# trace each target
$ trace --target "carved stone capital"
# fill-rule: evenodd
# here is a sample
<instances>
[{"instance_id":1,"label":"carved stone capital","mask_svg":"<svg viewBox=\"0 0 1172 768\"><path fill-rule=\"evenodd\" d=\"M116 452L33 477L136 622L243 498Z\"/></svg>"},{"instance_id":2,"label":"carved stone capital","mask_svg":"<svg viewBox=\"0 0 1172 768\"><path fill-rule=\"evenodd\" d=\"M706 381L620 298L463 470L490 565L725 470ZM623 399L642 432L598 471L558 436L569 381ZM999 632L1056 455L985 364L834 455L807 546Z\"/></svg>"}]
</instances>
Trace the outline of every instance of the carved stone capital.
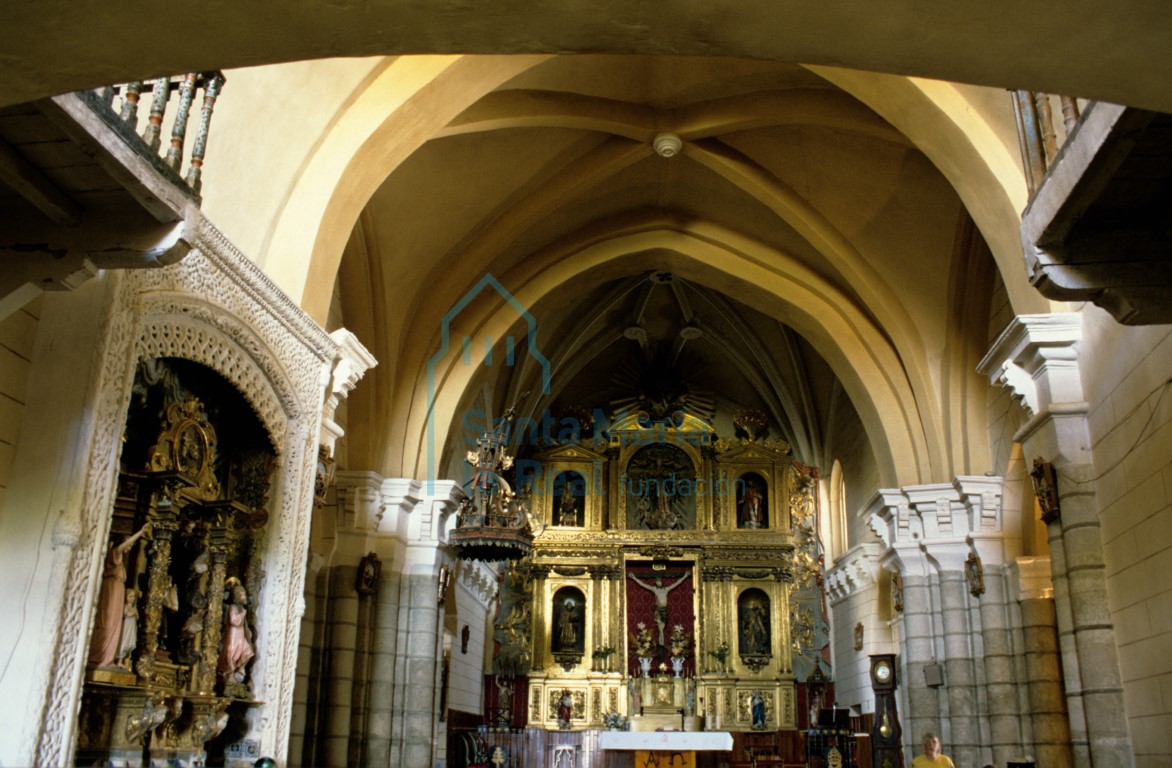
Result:
<instances>
[{"instance_id":1,"label":"carved stone capital","mask_svg":"<svg viewBox=\"0 0 1172 768\"><path fill-rule=\"evenodd\" d=\"M376 473L360 471L338 471L335 477L339 527L359 531L377 531L382 515L383 503L382 485L384 479Z\"/></svg>"},{"instance_id":2,"label":"carved stone capital","mask_svg":"<svg viewBox=\"0 0 1172 768\"><path fill-rule=\"evenodd\" d=\"M879 568L880 545L872 543L864 543L855 546L839 557L834 567L826 573L825 582L832 603L837 603L864 588L875 583Z\"/></svg>"},{"instance_id":3,"label":"carved stone capital","mask_svg":"<svg viewBox=\"0 0 1172 768\"><path fill-rule=\"evenodd\" d=\"M991 383L1007 387L1031 417L1043 412L1053 404L1080 402L1084 400L1078 361L1077 344L1081 338L1081 319L1076 313L1018 316L1002 331L978 366L978 372L989 377Z\"/></svg>"},{"instance_id":4,"label":"carved stone capital","mask_svg":"<svg viewBox=\"0 0 1172 768\"><path fill-rule=\"evenodd\" d=\"M920 549L930 555L936 544L948 544L998 536L1002 533L1002 509L1003 479L999 477L967 477L958 477L951 483L928 484L879 490L864 509L869 525L879 538L885 550L906 551ZM983 552L982 556L994 556Z\"/></svg>"},{"instance_id":5,"label":"carved stone capital","mask_svg":"<svg viewBox=\"0 0 1172 768\"><path fill-rule=\"evenodd\" d=\"M345 431L333 420L340 401L346 398L366 372L377 365L377 360L361 343L353 333L343 327L331 333L330 337L337 345L337 354L327 372L328 378L322 415L322 442L332 451L337 440Z\"/></svg>"}]
</instances>

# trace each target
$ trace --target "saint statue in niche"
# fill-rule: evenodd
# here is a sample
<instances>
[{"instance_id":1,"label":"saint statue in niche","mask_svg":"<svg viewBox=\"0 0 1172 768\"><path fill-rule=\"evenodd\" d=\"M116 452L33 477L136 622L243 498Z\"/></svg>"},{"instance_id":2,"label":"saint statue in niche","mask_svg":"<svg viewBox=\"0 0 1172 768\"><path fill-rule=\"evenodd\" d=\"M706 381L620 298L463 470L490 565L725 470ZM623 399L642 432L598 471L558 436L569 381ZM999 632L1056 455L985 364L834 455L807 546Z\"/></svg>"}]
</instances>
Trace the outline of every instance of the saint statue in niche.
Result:
<instances>
[{"instance_id":1,"label":"saint statue in niche","mask_svg":"<svg viewBox=\"0 0 1172 768\"><path fill-rule=\"evenodd\" d=\"M577 644L577 629L574 614L574 601L568 597L565 601L558 621L559 627L559 641L562 648L573 647Z\"/></svg>"},{"instance_id":2,"label":"saint statue in niche","mask_svg":"<svg viewBox=\"0 0 1172 768\"><path fill-rule=\"evenodd\" d=\"M126 594L127 572L124 559L137 540L151 531L152 523L148 522L136 532L109 548L106 558L98 600L98 605L88 659L89 664L101 667L112 666L118 657L121 644L127 603Z\"/></svg>"},{"instance_id":3,"label":"saint statue in niche","mask_svg":"<svg viewBox=\"0 0 1172 768\"><path fill-rule=\"evenodd\" d=\"M766 488L763 480L754 473L747 473L737 482L738 500L738 527L742 528L755 529L767 527L766 508Z\"/></svg>"},{"instance_id":4,"label":"saint statue in niche","mask_svg":"<svg viewBox=\"0 0 1172 768\"><path fill-rule=\"evenodd\" d=\"M247 621L248 594L244 586L233 577L229 579L227 586L231 600L226 606L223 639L218 664L219 675L226 681L239 684L244 682L246 676L245 667L255 654Z\"/></svg>"},{"instance_id":5,"label":"saint statue in niche","mask_svg":"<svg viewBox=\"0 0 1172 768\"><path fill-rule=\"evenodd\" d=\"M571 588L563 588L554 596L553 615L553 635L551 639L551 650L555 652L582 652L585 647L583 629L584 599L578 590Z\"/></svg>"},{"instance_id":6,"label":"saint statue in niche","mask_svg":"<svg viewBox=\"0 0 1172 768\"><path fill-rule=\"evenodd\" d=\"M751 656L771 655L770 620L770 612L768 598L760 590L752 589L745 592L738 601L738 625L741 654Z\"/></svg>"},{"instance_id":7,"label":"saint statue in niche","mask_svg":"<svg viewBox=\"0 0 1172 768\"><path fill-rule=\"evenodd\" d=\"M584 522L585 494L585 483L581 475L576 472L568 471L560 474L555 481L555 508L554 519L556 524L560 526L582 526Z\"/></svg>"},{"instance_id":8,"label":"saint statue in niche","mask_svg":"<svg viewBox=\"0 0 1172 768\"><path fill-rule=\"evenodd\" d=\"M755 604L750 607L746 617L744 629L746 652L752 654L762 654L768 652L768 634L766 626L766 610L761 604Z\"/></svg>"}]
</instances>

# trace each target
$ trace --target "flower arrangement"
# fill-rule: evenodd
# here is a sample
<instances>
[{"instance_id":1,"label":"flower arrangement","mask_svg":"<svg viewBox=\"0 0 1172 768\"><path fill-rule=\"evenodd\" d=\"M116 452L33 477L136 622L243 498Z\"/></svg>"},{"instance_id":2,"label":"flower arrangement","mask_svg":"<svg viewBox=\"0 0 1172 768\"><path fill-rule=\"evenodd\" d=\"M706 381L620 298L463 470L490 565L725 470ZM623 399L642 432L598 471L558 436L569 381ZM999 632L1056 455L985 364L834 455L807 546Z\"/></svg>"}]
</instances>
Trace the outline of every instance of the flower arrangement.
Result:
<instances>
[{"instance_id":1,"label":"flower arrangement","mask_svg":"<svg viewBox=\"0 0 1172 768\"><path fill-rule=\"evenodd\" d=\"M596 671L609 671L609 657L615 653L616 649L612 646L607 645L594 649L592 655Z\"/></svg>"},{"instance_id":2,"label":"flower arrangement","mask_svg":"<svg viewBox=\"0 0 1172 768\"><path fill-rule=\"evenodd\" d=\"M672 657L682 657L686 655L690 642L681 624L675 624L672 630L670 638L670 649Z\"/></svg>"},{"instance_id":3,"label":"flower arrangement","mask_svg":"<svg viewBox=\"0 0 1172 768\"><path fill-rule=\"evenodd\" d=\"M598 660L605 660L614 653L616 649L612 646L604 646L594 650L592 653L592 658Z\"/></svg>"},{"instance_id":4,"label":"flower arrangement","mask_svg":"<svg viewBox=\"0 0 1172 768\"><path fill-rule=\"evenodd\" d=\"M627 730L627 719L622 715L616 711L612 710L604 715L603 721L607 728L611 730Z\"/></svg>"},{"instance_id":5,"label":"flower arrangement","mask_svg":"<svg viewBox=\"0 0 1172 768\"><path fill-rule=\"evenodd\" d=\"M730 647L727 642L722 642L715 650L709 651L709 654L717 660L723 669L731 652Z\"/></svg>"},{"instance_id":6,"label":"flower arrangement","mask_svg":"<svg viewBox=\"0 0 1172 768\"><path fill-rule=\"evenodd\" d=\"M654 642L651 631L644 622L638 622L636 631L632 636L632 648L637 657L650 657L654 651Z\"/></svg>"}]
</instances>

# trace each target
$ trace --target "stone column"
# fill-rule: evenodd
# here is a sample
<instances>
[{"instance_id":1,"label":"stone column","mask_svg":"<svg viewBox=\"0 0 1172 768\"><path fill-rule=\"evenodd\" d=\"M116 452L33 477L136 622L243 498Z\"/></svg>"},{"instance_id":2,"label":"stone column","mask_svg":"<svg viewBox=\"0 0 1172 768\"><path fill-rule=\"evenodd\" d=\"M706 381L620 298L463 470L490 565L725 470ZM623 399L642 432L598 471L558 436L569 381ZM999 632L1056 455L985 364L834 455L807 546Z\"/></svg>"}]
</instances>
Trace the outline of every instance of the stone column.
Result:
<instances>
[{"instance_id":1,"label":"stone column","mask_svg":"<svg viewBox=\"0 0 1172 768\"><path fill-rule=\"evenodd\" d=\"M1091 762L1087 724L1081 685L1081 663L1075 644L1069 587L1069 582L1066 576L1066 562L1061 525L1048 525L1047 530L1052 576L1055 623L1062 676L1073 764L1077 768L1090 768Z\"/></svg>"},{"instance_id":2,"label":"stone column","mask_svg":"<svg viewBox=\"0 0 1172 768\"><path fill-rule=\"evenodd\" d=\"M375 597L376 603L371 649L370 692L363 766L367 768L384 768L390 764L392 723L395 694L398 624L400 611L401 575L394 569L395 563L384 560Z\"/></svg>"},{"instance_id":3,"label":"stone column","mask_svg":"<svg viewBox=\"0 0 1172 768\"><path fill-rule=\"evenodd\" d=\"M449 481L422 482L408 479L396 479L383 482L383 499L386 516L380 519L378 530L398 537L407 532L405 539L399 538L394 542L395 560L402 563L399 582L393 669L393 697L390 712L390 761L381 765L425 766L434 764L436 732L439 721L438 698L442 651L443 598L439 590L441 569L451 569L448 556L442 548L445 523L459 493L458 485ZM379 659L371 667L386 673L386 659ZM372 713L380 704L372 703Z\"/></svg>"},{"instance_id":4,"label":"stone column","mask_svg":"<svg viewBox=\"0 0 1172 768\"><path fill-rule=\"evenodd\" d=\"M1088 464L1073 465L1062 462L1058 464L1062 478L1081 478L1064 492L1060 486L1061 520L1048 525L1051 529L1061 526L1070 607L1071 625L1080 676L1082 704L1084 709L1091 763L1096 768L1111 768L1134 765L1123 702L1122 685L1106 588L1105 569L1098 516L1093 494L1084 478L1093 478L1093 467Z\"/></svg>"},{"instance_id":5,"label":"stone column","mask_svg":"<svg viewBox=\"0 0 1172 768\"><path fill-rule=\"evenodd\" d=\"M924 668L938 663L937 635L939 630L933 604L932 570L920 545L924 530L923 521L913 511L909 500L901 489L881 489L870 501L864 511L871 528L879 537L883 546L879 564L884 568L902 575L904 609L900 615L902 646L901 650L899 688L903 710L900 714L905 749L914 750L924 731L941 732L942 702L937 688L925 685Z\"/></svg>"},{"instance_id":6,"label":"stone column","mask_svg":"<svg viewBox=\"0 0 1172 768\"><path fill-rule=\"evenodd\" d=\"M992 763L1003 766L1011 759L1021 756L1021 747L1025 742L1020 725L1021 714L1018 704L1018 687L1015 675L1015 655L1009 614L1005 570L999 567L985 568L984 579L985 593L979 597L979 612L984 654L983 663L990 734L989 745L992 750Z\"/></svg>"},{"instance_id":7,"label":"stone column","mask_svg":"<svg viewBox=\"0 0 1172 768\"><path fill-rule=\"evenodd\" d=\"M335 543L332 558L335 564L327 569L327 593L321 603L327 622L323 645L322 679L319 688L319 709L316 760L322 765L357 765L362 752L365 735L365 641L360 643L360 633L368 631L368 621L362 621L363 604L356 590L359 560L366 553L384 512L381 491L382 478L371 472L345 471L337 473L336 484L337 506Z\"/></svg>"},{"instance_id":8,"label":"stone column","mask_svg":"<svg viewBox=\"0 0 1172 768\"><path fill-rule=\"evenodd\" d=\"M938 664L935 641L936 621L932 606L930 578L922 573L903 572L904 611L901 616L901 634L903 639L900 687L903 691L907 706L901 717L905 745L914 748L925 731L941 732L941 702L938 688L925 685L925 667Z\"/></svg>"},{"instance_id":9,"label":"stone column","mask_svg":"<svg viewBox=\"0 0 1172 768\"><path fill-rule=\"evenodd\" d=\"M981 754L981 743L978 719L978 701L971 641L972 628L968 619L967 581L962 570L963 560L958 559L948 565L956 566L939 573L945 658L945 691L948 698L950 717L949 754L957 765L984 765L985 759Z\"/></svg>"},{"instance_id":10,"label":"stone column","mask_svg":"<svg viewBox=\"0 0 1172 768\"><path fill-rule=\"evenodd\" d=\"M1014 590L1020 607L1029 713L1033 745L1032 753L1039 765L1067 768L1073 764L1071 736L1065 703L1059 654L1057 622L1050 576L1049 558L1019 558L1014 567Z\"/></svg>"},{"instance_id":11,"label":"stone column","mask_svg":"<svg viewBox=\"0 0 1172 768\"><path fill-rule=\"evenodd\" d=\"M349 765L349 748L351 732L351 715L355 651L358 617L358 600L353 588L357 570L355 566L343 565L330 568L328 606L329 624L324 695L327 705L322 723L325 736L319 742L320 763L328 765Z\"/></svg>"},{"instance_id":12,"label":"stone column","mask_svg":"<svg viewBox=\"0 0 1172 768\"><path fill-rule=\"evenodd\" d=\"M368 736L368 710L371 687L370 678L372 663L372 641L373 627L377 614L375 593L357 593L357 617L354 653L353 686L351 697L351 715L350 742L348 748L348 765L365 765L365 755ZM359 576L356 570L355 577L355 586L358 582Z\"/></svg>"},{"instance_id":13,"label":"stone column","mask_svg":"<svg viewBox=\"0 0 1172 768\"><path fill-rule=\"evenodd\" d=\"M439 653L441 612L437 596L438 567L420 567L402 575L400 585L399 614L399 637L396 682L396 706L393 719L391 764L424 766L433 764L433 732L437 718L435 692Z\"/></svg>"},{"instance_id":14,"label":"stone column","mask_svg":"<svg viewBox=\"0 0 1172 768\"><path fill-rule=\"evenodd\" d=\"M931 484L879 491L868 507L870 524L886 548L880 559L885 568L901 573L904 602L902 618L904 689L907 700L905 743L914 752L924 731L939 733L947 751L959 765L988 763L991 743L999 754L1019 755L1023 744L1016 723L1015 684L1004 594L998 578L1004 550L1001 516L1002 481L1001 477L956 477L952 483ZM975 590L968 577L968 562L987 564L995 592ZM926 669L941 665L943 688L927 685ZM980 712L990 707L989 731L984 733ZM982 651L987 655L979 667L975 656Z\"/></svg>"},{"instance_id":15,"label":"stone column","mask_svg":"<svg viewBox=\"0 0 1172 768\"><path fill-rule=\"evenodd\" d=\"M1013 389L1030 419L1013 438L1022 444L1024 454L1042 465L1051 464L1057 480L1056 493L1046 496L1043 510L1049 531L1059 637L1064 634L1067 614L1071 641L1061 643L1072 737L1078 738L1081 725L1085 722L1090 767L1105 768L1135 765L1126 720L1113 626L1108 606L1102 544L1093 481L1095 477L1077 347L1081 334L1081 319L1076 315L1020 315L1002 332L978 368L994 382ZM1074 753L1075 765L1084 765L1084 757L1076 745Z\"/></svg>"}]
</instances>

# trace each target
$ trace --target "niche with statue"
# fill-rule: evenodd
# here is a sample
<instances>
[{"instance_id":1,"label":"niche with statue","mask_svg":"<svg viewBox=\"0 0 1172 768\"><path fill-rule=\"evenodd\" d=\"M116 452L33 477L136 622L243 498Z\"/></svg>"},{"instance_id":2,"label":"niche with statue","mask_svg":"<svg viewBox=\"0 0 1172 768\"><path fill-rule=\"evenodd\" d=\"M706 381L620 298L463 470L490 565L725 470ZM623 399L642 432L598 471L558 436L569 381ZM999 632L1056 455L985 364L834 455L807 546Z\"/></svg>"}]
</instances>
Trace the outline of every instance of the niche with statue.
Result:
<instances>
[{"instance_id":1,"label":"niche with statue","mask_svg":"<svg viewBox=\"0 0 1172 768\"><path fill-rule=\"evenodd\" d=\"M585 523L586 480L581 474L575 471L570 470L561 472L555 477L553 486L554 500L554 508L553 525L569 527L582 527Z\"/></svg>"},{"instance_id":2,"label":"niche with statue","mask_svg":"<svg viewBox=\"0 0 1172 768\"><path fill-rule=\"evenodd\" d=\"M155 359L139 364L125 428L117 491L89 650L82 705L79 714L79 763L132 761L137 765L148 753L152 763L181 765L216 764L226 746L244 734L247 708L255 705L250 684L251 664L257 653L256 599L263 577L257 550L268 521L268 492L275 454L267 433L243 397L222 377L202 365L182 359Z\"/></svg>"},{"instance_id":3,"label":"niche with statue","mask_svg":"<svg viewBox=\"0 0 1172 768\"><path fill-rule=\"evenodd\" d=\"M748 588L741 592L737 601L739 652L742 662L756 673L772 659L771 607L768 595L759 588Z\"/></svg>"},{"instance_id":4,"label":"niche with statue","mask_svg":"<svg viewBox=\"0 0 1172 768\"><path fill-rule=\"evenodd\" d=\"M586 602L583 592L576 587L566 586L555 591L552 602L552 621L551 651L556 662L568 671L580 664L585 651Z\"/></svg>"}]
</instances>

